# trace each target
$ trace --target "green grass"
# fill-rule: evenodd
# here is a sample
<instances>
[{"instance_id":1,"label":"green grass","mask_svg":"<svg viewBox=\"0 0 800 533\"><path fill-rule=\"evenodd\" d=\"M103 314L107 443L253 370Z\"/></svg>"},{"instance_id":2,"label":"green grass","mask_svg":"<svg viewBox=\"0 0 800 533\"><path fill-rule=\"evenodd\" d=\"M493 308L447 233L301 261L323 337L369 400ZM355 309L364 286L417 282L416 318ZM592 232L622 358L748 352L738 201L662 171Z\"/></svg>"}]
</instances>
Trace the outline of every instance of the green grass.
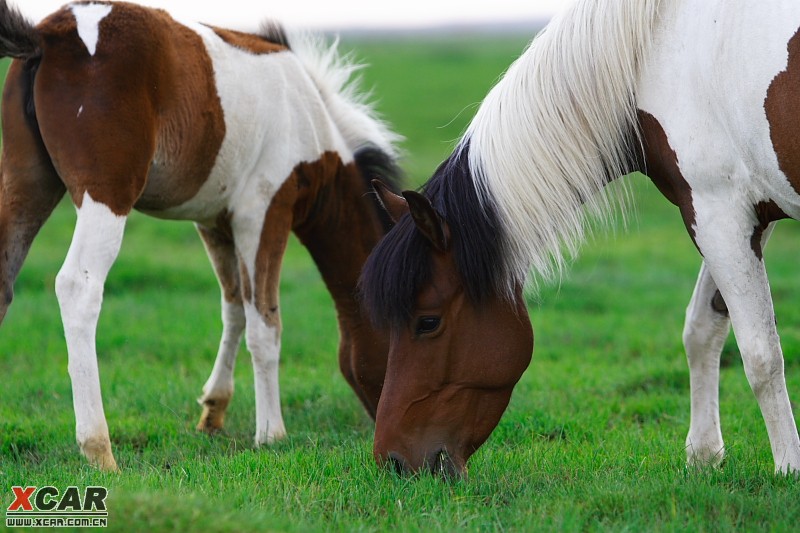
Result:
<instances>
[{"instance_id":1,"label":"green grass","mask_svg":"<svg viewBox=\"0 0 800 533\"><path fill-rule=\"evenodd\" d=\"M775 477L765 429L732 340L726 345L721 390L722 423L729 456L721 469L686 470L683 447L689 414L688 375L680 340L683 316L700 262L676 212L642 177L633 179L638 215L627 230L593 238L559 286L547 288L529 305L537 341L534 357L495 433L470 462L469 479L447 484L427 476L402 479L376 467L371 459L372 424L337 371L337 333L332 304L308 255L294 240L288 249L282 284L284 330L281 389L289 438L273 447L253 449L254 407L251 366L243 349L236 370L237 386L224 433L213 438L193 431L200 410L195 400L211 368L220 331L217 286L200 242L190 224L162 222L135 215L128 223L123 250L110 275L97 339L106 413L121 475L100 473L87 466L77 451L65 346L53 284L71 236L75 210L62 204L40 234L16 285L16 298L0 331L0 373L4 392L0 401L0 490L2 506L11 502L11 485L107 485L111 530L296 531L586 531L671 531L794 530L800 518L800 487L794 478ZM412 183L421 183L448 152L488 88L525 46L525 38L481 38L345 41L370 67L364 71L365 86L374 86L381 111L408 138L406 163ZM800 227L787 222L778 228L766 253L785 353L790 393L800 395L800 288L796 282Z\"/></svg>"}]
</instances>

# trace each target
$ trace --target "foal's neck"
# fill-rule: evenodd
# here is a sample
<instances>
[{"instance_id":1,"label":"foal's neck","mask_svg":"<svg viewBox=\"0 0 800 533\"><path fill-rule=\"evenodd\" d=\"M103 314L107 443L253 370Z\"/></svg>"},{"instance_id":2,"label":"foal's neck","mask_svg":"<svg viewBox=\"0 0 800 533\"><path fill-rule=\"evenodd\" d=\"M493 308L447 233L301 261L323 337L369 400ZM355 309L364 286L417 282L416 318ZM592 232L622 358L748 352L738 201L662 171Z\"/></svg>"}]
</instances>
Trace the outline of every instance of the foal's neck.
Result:
<instances>
[{"instance_id":1,"label":"foal's neck","mask_svg":"<svg viewBox=\"0 0 800 533\"><path fill-rule=\"evenodd\" d=\"M361 269L373 247L383 235L384 230L374 205L375 201L368 192L367 186L355 164L344 164L336 154L325 154L316 170L322 174L309 179L309 193L297 210L293 230L305 247L309 250L336 305L338 313L354 318L360 315L355 292Z\"/></svg>"},{"instance_id":2,"label":"foal's neck","mask_svg":"<svg viewBox=\"0 0 800 533\"><path fill-rule=\"evenodd\" d=\"M375 196L367 188L367 184L354 162L345 166L335 154L322 163L326 174L317 186L309 185L310 194L298 207L294 229L295 233L311 254L335 303L340 334L339 361L341 371L362 402L368 413L374 418L382 389L388 351L387 338L374 329L370 320L362 311L357 294L357 285L361 270L372 249L386 231L379 216Z\"/></svg>"}]
</instances>

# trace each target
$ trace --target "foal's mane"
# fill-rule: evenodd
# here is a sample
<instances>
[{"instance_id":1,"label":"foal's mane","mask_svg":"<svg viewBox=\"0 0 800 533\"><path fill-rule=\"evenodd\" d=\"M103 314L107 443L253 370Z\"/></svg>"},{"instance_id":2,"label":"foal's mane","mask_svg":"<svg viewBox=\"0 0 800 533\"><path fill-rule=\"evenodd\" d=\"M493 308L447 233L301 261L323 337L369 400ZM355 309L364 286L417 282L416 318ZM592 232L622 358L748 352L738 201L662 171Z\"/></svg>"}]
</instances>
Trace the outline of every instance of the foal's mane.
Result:
<instances>
[{"instance_id":1,"label":"foal's mane","mask_svg":"<svg viewBox=\"0 0 800 533\"><path fill-rule=\"evenodd\" d=\"M317 86L333 119L351 150L355 152L366 146L370 146L381 151L392 159L397 159L399 154L396 145L403 138L392 131L380 117L370 102L370 92L361 90L361 78L355 74L365 66L355 62L352 54L341 54L338 50L338 38L329 44L319 35L306 32L292 32L287 34L287 41L290 48L298 57Z\"/></svg>"},{"instance_id":2,"label":"foal's mane","mask_svg":"<svg viewBox=\"0 0 800 533\"><path fill-rule=\"evenodd\" d=\"M266 23L261 26L260 36L273 42L277 39L297 56L317 86L332 118L352 152L354 161L364 182L364 190L372 192L371 180L381 178L394 192L401 189L404 176L397 163L399 156L398 144L403 138L391 130L378 114L370 100L370 92L361 90L361 78L355 74L365 66L355 62L352 54L341 54L338 49L338 38L329 44L321 35L299 31L288 32L280 25ZM374 205L386 232L392 223L375 197Z\"/></svg>"},{"instance_id":3,"label":"foal's mane","mask_svg":"<svg viewBox=\"0 0 800 533\"><path fill-rule=\"evenodd\" d=\"M543 279L555 278L585 238L587 214L607 220L617 203L625 205L626 191L613 197L601 193L610 181L632 170L632 164L640 149L636 114L635 85L647 54L657 18L660 0L579 0L547 26L488 94L454 152L422 189L452 229L454 261L470 298L476 304L495 294L511 299L526 282L531 268ZM403 323L409 319L416 295L431 275L430 249L407 215L378 245L364 269L361 285L367 310L380 323Z\"/></svg>"},{"instance_id":4,"label":"foal's mane","mask_svg":"<svg viewBox=\"0 0 800 533\"><path fill-rule=\"evenodd\" d=\"M261 23L257 34L260 38L268 42L290 48L289 38L285 29L284 26L272 20L266 20Z\"/></svg>"}]
</instances>

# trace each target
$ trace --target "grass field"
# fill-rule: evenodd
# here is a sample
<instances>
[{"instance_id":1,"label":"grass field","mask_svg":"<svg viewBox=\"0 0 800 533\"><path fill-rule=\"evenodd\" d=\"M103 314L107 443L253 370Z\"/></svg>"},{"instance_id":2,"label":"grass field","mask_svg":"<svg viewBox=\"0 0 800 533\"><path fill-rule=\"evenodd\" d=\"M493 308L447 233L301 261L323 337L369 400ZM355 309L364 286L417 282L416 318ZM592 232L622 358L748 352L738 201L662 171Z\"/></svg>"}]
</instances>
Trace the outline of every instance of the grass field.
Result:
<instances>
[{"instance_id":1,"label":"grass field","mask_svg":"<svg viewBox=\"0 0 800 533\"><path fill-rule=\"evenodd\" d=\"M236 368L237 387L224 434L210 438L193 430L201 410L195 401L211 368L220 332L217 283L191 224L160 222L136 215L130 219L121 255L109 276L97 340L106 413L121 475L101 473L87 466L77 450L65 345L53 285L70 240L75 210L64 203L39 235L16 285L16 298L0 331L0 495L4 507L12 501L11 486L108 486L109 529L117 531L498 531L734 531L790 531L800 522L800 485L795 478L775 477L764 425L732 340L725 346L720 409L729 457L721 469L686 470L683 447L689 416L688 373L680 339L683 316L700 262L675 210L642 177L631 179L638 206L628 230L595 237L558 286L544 289L529 305L536 338L535 355L495 433L471 461L468 479L447 484L427 476L401 478L375 467L371 455L373 425L337 371L334 308L306 251L293 240L287 254L281 287L284 326L281 390L289 438L269 448L253 449L254 407L251 367L245 349ZM382 112L407 139L405 164L412 184L421 183L448 152L488 88L522 49L527 39L478 37L343 41L371 66L363 72L366 85L373 87ZM796 280L800 243L800 226L787 221L777 229L766 253L785 353L790 395L800 399L800 285Z\"/></svg>"}]
</instances>

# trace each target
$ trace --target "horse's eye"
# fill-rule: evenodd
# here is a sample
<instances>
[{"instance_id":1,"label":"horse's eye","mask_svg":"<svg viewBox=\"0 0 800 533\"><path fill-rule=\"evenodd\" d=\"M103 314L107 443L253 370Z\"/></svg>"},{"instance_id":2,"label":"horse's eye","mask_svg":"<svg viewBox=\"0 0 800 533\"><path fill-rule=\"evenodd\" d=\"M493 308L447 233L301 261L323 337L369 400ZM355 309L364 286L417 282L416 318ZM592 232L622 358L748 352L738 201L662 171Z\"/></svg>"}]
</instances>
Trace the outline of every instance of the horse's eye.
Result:
<instances>
[{"instance_id":1,"label":"horse's eye","mask_svg":"<svg viewBox=\"0 0 800 533\"><path fill-rule=\"evenodd\" d=\"M437 330L441 322L441 318L436 316L423 316L418 319L416 323L415 332L417 335L421 335L431 333Z\"/></svg>"}]
</instances>

